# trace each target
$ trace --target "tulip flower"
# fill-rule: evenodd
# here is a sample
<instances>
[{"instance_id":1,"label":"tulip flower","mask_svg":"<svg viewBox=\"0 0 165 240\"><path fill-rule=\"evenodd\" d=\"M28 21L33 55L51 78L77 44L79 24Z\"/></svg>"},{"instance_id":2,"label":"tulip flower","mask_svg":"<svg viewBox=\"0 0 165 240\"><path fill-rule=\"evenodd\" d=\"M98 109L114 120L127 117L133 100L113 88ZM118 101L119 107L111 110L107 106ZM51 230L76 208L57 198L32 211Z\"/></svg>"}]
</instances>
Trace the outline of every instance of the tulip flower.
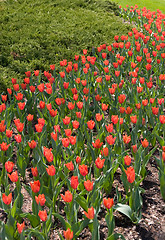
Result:
<instances>
[{"instance_id":1,"label":"tulip flower","mask_svg":"<svg viewBox=\"0 0 165 240\"><path fill-rule=\"evenodd\" d=\"M126 169L128 170L125 170L127 177L128 182L133 183L135 180L135 171L133 167L129 167L129 168Z\"/></svg>"},{"instance_id":2,"label":"tulip flower","mask_svg":"<svg viewBox=\"0 0 165 240\"><path fill-rule=\"evenodd\" d=\"M74 190L75 189L77 188L79 184L78 180L78 176L72 176L71 179L71 186Z\"/></svg>"},{"instance_id":3,"label":"tulip flower","mask_svg":"<svg viewBox=\"0 0 165 240\"><path fill-rule=\"evenodd\" d=\"M7 194L6 196L4 192L2 195L2 199L5 204L8 205L11 203L12 199L12 193L10 193L7 197Z\"/></svg>"},{"instance_id":4,"label":"tulip flower","mask_svg":"<svg viewBox=\"0 0 165 240\"><path fill-rule=\"evenodd\" d=\"M88 212L86 212L84 211L85 216L89 219L94 219L94 208L92 207L90 208L88 208Z\"/></svg>"},{"instance_id":5,"label":"tulip flower","mask_svg":"<svg viewBox=\"0 0 165 240\"><path fill-rule=\"evenodd\" d=\"M20 234L21 234L25 227L25 222L21 223L23 224L17 223L17 229L19 233Z\"/></svg>"},{"instance_id":6,"label":"tulip flower","mask_svg":"<svg viewBox=\"0 0 165 240\"><path fill-rule=\"evenodd\" d=\"M85 189L88 191L92 191L93 189L93 182L91 182L88 178L88 180L84 182Z\"/></svg>"},{"instance_id":7,"label":"tulip flower","mask_svg":"<svg viewBox=\"0 0 165 240\"><path fill-rule=\"evenodd\" d=\"M103 200L103 202L104 206L108 209L110 209L114 204L113 198L109 199L111 198L106 199L105 197Z\"/></svg>"},{"instance_id":8,"label":"tulip flower","mask_svg":"<svg viewBox=\"0 0 165 240\"><path fill-rule=\"evenodd\" d=\"M61 194L62 199L66 202L71 202L73 198L72 194L68 189L65 193L65 195Z\"/></svg>"},{"instance_id":9,"label":"tulip flower","mask_svg":"<svg viewBox=\"0 0 165 240\"><path fill-rule=\"evenodd\" d=\"M44 206L45 202L46 202L45 195L43 194L39 194L37 198L37 196L35 196L36 203L42 205L40 206Z\"/></svg>"},{"instance_id":10,"label":"tulip flower","mask_svg":"<svg viewBox=\"0 0 165 240\"><path fill-rule=\"evenodd\" d=\"M69 228L65 231L63 231L64 236L66 240L70 240L73 239L73 230L72 232Z\"/></svg>"},{"instance_id":11,"label":"tulip flower","mask_svg":"<svg viewBox=\"0 0 165 240\"><path fill-rule=\"evenodd\" d=\"M47 214L46 210L43 211L39 210L38 216L39 216L41 220L45 222L47 219Z\"/></svg>"}]
</instances>

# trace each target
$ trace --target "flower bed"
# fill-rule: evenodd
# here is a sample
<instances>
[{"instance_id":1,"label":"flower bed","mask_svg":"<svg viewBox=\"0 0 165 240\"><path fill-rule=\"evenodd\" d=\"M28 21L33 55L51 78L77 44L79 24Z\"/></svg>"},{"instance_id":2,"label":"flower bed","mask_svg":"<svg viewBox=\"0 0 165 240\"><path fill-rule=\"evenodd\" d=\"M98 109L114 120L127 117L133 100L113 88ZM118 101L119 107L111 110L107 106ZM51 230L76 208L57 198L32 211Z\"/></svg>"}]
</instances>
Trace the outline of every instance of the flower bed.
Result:
<instances>
[{"instance_id":1,"label":"flower bed","mask_svg":"<svg viewBox=\"0 0 165 240\"><path fill-rule=\"evenodd\" d=\"M165 16L160 11L152 12L144 8L140 11L137 7L129 9L120 9L121 16L135 22L141 29L140 33L135 27L127 36L123 35L114 37L115 42L108 46L104 44L93 50L93 55L89 56L87 50L83 49L83 55L75 55L75 62L60 61L61 69L58 75L55 70L55 65L50 65L50 71L42 73L38 69L33 72L27 71L23 84L17 84L17 79L12 79L13 89L7 88L8 94L1 95L2 101L0 108L1 175L0 179L1 189L0 207L6 214L5 220L0 223L2 239L30 239L34 236L38 239L48 239L54 223L58 221L62 224L63 232L59 232L60 239L77 239L83 230L88 227L94 240L100 239L99 229L101 225L100 217L103 208L107 227L106 239L112 239L125 238L119 233L114 233L115 223L113 212L117 211L127 216L136 225L141 219L144 189L141 184L147 175L146 166L156 150L160 153L155 159L159 168L161 197L165 200L165 124L164 101L165 89L164 58ZM124 188L124 194L119 190L117 185L112 197L113 186L117 171L120 175L120 179ZM31 212L25 212L23 207L25 203L24 194L26 190L31 202ZM28 175L29 168L34 179L31 181Z\"/></svg>"}]
</instances>

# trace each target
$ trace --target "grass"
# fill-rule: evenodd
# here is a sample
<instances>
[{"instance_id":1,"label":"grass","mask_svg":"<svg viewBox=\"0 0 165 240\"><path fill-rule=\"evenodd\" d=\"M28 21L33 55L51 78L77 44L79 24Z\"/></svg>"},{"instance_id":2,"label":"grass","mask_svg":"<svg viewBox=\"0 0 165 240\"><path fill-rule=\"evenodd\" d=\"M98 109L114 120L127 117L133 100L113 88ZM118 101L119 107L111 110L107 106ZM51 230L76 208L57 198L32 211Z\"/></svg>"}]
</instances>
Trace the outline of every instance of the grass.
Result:
<instances>
[{"instance_id":1,"label":"grass","mask_svg":"<svg viewBox=\"0 0 165 240\"><path fill-rule=\"evenodd\" d=\"M141 8L146 7L146 8L151 10L154 11L157 9L160 9L164 14L165 12L165 0L111 0L117 3L123 7L126 7L126 5L131 6L135 6L136 3L140 9Z\"/></svg>"},{"instance_id":2,"label":"grass","mask_svg":"<svg viewBox=\"0 0 165 240\"><path fill-rule=\"evenodd\" d=\"M25 71L37 69L43 70L49 70L49 65L55 63L58 68L58 62L64 59L67 59L71 61L74 59L74 55L82 53L82 49L87 48L90 52L93 46L97 47L101 44L105 43L110 44L113 40L114 35L118 34L119 35L126 34L132 27L128 24L123 24L122 20L117 15L118 11L117 5L109 1L101 0L35 0L20 0L16 1L12 0L8 0L0 2L0 12L1 16L0 23L0 89L1 93L10 83L12 77L23 79Z\"/></svg>"}]
</instances>

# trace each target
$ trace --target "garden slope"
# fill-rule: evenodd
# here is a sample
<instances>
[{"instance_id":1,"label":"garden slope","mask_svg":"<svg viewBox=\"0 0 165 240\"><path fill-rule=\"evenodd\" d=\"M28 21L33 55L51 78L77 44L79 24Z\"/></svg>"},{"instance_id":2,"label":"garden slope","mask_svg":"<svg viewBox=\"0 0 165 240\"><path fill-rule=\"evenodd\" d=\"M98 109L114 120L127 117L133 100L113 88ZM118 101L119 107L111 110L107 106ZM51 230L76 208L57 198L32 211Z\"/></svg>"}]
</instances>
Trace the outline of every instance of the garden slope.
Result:
<instances>
[{"instance_id":1,"label":"garden slope","mask_svg":"<svg viewBox=\"0 0 165 240\"><path fill-rule=\"evenodd\" d=\"M112 0L112 1L117 3L121 5L122 7L126 7L126 5L131 6L135 6L136 3L140 9L141 8L146 7L146 8L151 10L152 11L156 11L156 9L158 9L162 11L164 14L165 12L165 0L160 0L162 1L158 0Z\"/></svg>"},{"instance_id":2,"label":"garden slope","mask_svg":"<svg viewBox=\"0 0 165 240\"><path fill-rule=\"evenodd\" d=\"M25 71L34 69L47 70L49 65L55 63L57 68L57 63L63 59L68 59L73 60L75 54L80 54L83 48L88 48L91 52L92 46L96 47L103 43L107 43L108 44L112 42L114 35L126 34L130 27L128 24L123 24L121 19L113 13L118 14L117 5L108 1L102 1L93 0L89 1L79 0L40 0L35 1L31 0L26 1L20 0L18 1L8 1L1 2L0 9L1 18L0 23L1 27L0 28L1 33L0 40L0 93L4 90L9 83L12 77L22 78Z\"/></svg>"}]
</instances>

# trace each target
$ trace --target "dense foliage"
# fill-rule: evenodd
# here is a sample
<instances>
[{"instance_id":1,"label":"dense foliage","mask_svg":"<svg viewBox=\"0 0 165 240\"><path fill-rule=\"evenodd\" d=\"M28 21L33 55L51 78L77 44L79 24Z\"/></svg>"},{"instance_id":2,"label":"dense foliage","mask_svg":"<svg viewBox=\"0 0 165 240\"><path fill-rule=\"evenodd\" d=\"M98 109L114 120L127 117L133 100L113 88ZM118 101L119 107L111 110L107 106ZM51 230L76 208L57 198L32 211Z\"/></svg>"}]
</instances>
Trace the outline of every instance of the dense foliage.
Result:
<instances>
[{"instance_id":1,"label":"dense foliage","mask_svg":"<svg viewBox=\"0 0 165 240\"><path fill-rule=\"evenodd\" d=\"M57 74L55 63L51 64L49 71L34 70L25 72L24 79L20 85L16 78L12 78L12 88L7 88L7 94L2 94L0 103L0 207L2 212L6 214L4 219L0 223L0 238L5 239L31 239L32 236L42 240L50 238L50 234L54 237L54 227L58 230L60 239L76 239L81 236L81 232L88 227L93 240L99 240L101 221L104 217L107 225L106 239L110 240L119 238L126 239L120 234L114 233L115 222L114 211L118 211L130 218L133 223L137 224L141 218L143 201L142 196L144 190L141 185L147 174L146 167L149 160L154 157L159 170L161 196L165 201L165 75L164 71L165 55L165 15L160 11L152 12L144 8L140 11L136 5L135 7L124 9L119 8L119 14L126 20L134 21L137 25L138 29L134 27L127 35L115 36L112 45L102 44L91 52L84 48L81 55L75 55L73 61L64 59L59 62L60 70ZM122 193L116 184L114 191L114 182L117 170L124 190ZM30 202L30 212L25 211L24 207L26 203L25 192ZM56 226L60 222L62 227Z\"/></svg>"},{"instance_id":2,"label":"dense foliage","mask_svg":"<svg viewBox=\"0 0 165 240\"><path fill-rule=\"evenodd\" d=\"M112 41L115 34L127 33L130 28L128 24L122 24L122 20L116 16L119 12L116 4L109 1L89 0L91 1L77 0L40 0L32 1L34 0L25 1L23 0L15 1L8 0L1 3L0 12L1 16L0 23L0 79L1 87L0 92L9 85L12 77L16 77L22 80L24 72L28 70L38 69L43 70L48 70L49 65L53 62L57 65L62 58L73 60L75 54L78 54L82 48L86 48L91 52L93 46L97 46L102 43L110 44Z\"/></svg>"}]
</instances>

